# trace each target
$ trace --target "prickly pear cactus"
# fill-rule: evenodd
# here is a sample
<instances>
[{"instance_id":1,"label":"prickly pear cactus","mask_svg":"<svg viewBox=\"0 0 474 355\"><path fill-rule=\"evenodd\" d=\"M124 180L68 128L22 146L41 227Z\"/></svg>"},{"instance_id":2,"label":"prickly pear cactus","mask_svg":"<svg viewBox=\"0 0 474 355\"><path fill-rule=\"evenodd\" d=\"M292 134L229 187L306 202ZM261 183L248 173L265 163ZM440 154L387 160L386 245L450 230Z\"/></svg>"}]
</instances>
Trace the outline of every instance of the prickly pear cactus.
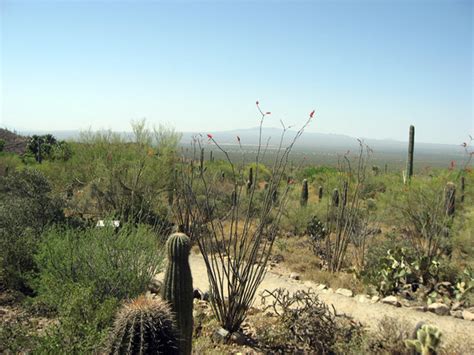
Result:
<instances>
[{"instance_id":1,"label":"prickly pear cactus","mask_svg":"<svg viewBox=\"0 0 474 355\"><path fill-rule=\"evenodd\" d=\"M193 294L192 277L189 262L189 255L191 247L191 242L188 236L182 233L174 233L167 240L166 246L168 257L168 264L161 291L161 295L163 299L169 302L172 310L175 315L178 331L180 335L180 352L183 354L191 354L193 323Z\"/></svg>"},{"instance_id":2,"label":"prickly pear cactus","mask_svg":"<svg viewBox=\"0 0 474 355\"><path fill-rule=\"evenodd\" d=\"M417 331L416 339L405 340L405 343L407 347L413 350L418 354L427 355L433 355L437 353L437 350L441 342L442 333L437 327L425 324Z\"/></svg>"}]
</instances>

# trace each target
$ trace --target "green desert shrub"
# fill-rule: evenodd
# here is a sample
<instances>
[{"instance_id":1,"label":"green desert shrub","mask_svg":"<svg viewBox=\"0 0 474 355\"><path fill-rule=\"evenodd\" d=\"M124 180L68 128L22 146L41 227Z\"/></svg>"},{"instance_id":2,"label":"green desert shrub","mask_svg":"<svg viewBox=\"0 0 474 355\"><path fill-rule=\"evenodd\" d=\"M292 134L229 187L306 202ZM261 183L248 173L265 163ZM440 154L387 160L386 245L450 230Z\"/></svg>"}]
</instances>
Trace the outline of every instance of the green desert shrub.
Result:
<instances>
[{"instance_id":1,"label":"green desert shrub","mask_svg":"<svg viewBox=\"0 0 474 355\"><path fill-rule=\"evenodd\" d=\"M163 254L160 247L160 238L148 227L142 225L136 226L126 225L117 231L110 227L92 228L81 230L76 230L69 228L56 227L47 231L43 236L36 259L39 269L39 276L37 280L37 289L41 300L52 306L60 306L63 301L67 303L70 284L78 284L93 288L95 297L100 301L104 300L108 297L115 297L121 299L134 297L144 291L156 273L162 269Z\"/></svg>"},{"instance_id":2,"label":"green desert shrub","mask_svg":"<svg viewBox=\"0 0 474 355\"><path fill-rule=\"evenodd\" d=\"M14 172L4 177L0 177L0 287L3 287L25 291L29 291L28 280L35 268L33 256L37 248L37 244L44 229L51 224L63 221L62 202L58 199L51 196L51 187L44 175L35 170L27 169L18 172Z\"/></svg>"}]
</instances>

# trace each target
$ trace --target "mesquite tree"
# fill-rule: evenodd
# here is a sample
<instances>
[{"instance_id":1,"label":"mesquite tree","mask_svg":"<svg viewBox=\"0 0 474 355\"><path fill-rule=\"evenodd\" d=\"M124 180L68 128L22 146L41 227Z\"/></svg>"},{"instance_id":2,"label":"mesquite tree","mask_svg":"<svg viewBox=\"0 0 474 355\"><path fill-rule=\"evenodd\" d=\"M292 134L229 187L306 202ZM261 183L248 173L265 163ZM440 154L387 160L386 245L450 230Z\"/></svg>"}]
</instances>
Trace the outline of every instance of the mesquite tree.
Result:
<instances>
[{"instance_id":1,"label":"mesquite tree","mask_svg":"<svg viewBox=\"0 0 474 355\"><path fill-rule=\"evenodd\" d=\"M273 164L269 166L270 176L265 178L268 184L267 189L259 189L263 167L261 161L268 149L270 143L262 143L262 130L265 119L271 113L263 113L257 101L257 107L261 115L259 133L259 143L255 154L251 176L247 176L246 154L240 144L240 137L237 138L241 151L241 162L234 162L231 158L229 152L209 133L207 143L213 145L222 152L230 171L226 176L225 182L221 180L219 172L204 168L197 171L193 167L197 154L191 160L183 159L178 180L177 202L175 204L175 217L181 229L197 243L203 256L207 270L211 295L210 302L216 316L222 327L232 332L237 330L245 319L247 312L253 301L257 289L265 275L267 262L271 252L282 212L286 203L290 186L286 181L286 171L293 146L313 117L314 110L302 127L289 142L286 147L284 143L288 130L283 124L283 130L276 149L273 154ZM196 136L193 143L194 151L198 153L205 142ZM249 186L250 177L252 182Z\"/></svg>"}]
</instances>

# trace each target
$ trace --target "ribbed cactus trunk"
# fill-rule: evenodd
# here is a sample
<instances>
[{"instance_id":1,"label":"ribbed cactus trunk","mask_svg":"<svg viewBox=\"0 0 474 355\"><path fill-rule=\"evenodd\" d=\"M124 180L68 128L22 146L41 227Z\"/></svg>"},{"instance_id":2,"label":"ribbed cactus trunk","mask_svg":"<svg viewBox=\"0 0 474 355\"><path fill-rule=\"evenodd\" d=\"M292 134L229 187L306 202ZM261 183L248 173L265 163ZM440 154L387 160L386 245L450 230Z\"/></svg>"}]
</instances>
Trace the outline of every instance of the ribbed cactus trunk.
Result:
<instances>
[{"instance_id":1,"label":"ribbed cactus trunk","mask_svg":"<svg viewBox=\"0 0 474 355\"><path fill-rule=\"evenodd\" d=\"M463 175L461 178L461 191L460 202L463 203L465 198L465 178Z\"/></svg>"},{"instance_id":2,"label":"ribbed cactus trunk","mask_svg":"<svg viewBox=\"0 0 474 355\"><path fill-rule=\"evenodd\" d=\"M318 191L318 199L320 203L323 197L323 187L321 186L319 186Z\"/></svg>"},{"instance_id":3,"label":"ribbed cactus trunk","mask_svg":"<svg viewBox=\"0 0 474 355\"><path fill-rule=\"evenodd\" d=\"M410 180L413 175L413 165L414 147L415 131L415 127L411 124L409 131L409 140L408 151L407 172L407 180L410 181Z\"/></svg>"},{"instance_id":4,"label":"ribbed cactus trunk","mask_svg":"<svg viewBox=\"0 0 474 355\"><path fill-rule=\"evenodd\" d=\"M347 205L348 195L348 182L346 181L344 181L343 184L342 200L343 206L345 206Z\"/></svg>"},{"instance_id":5,"label":"ribbed cactus trunk","mask_svg":"<svg viewBox=\"0 0 474 355\"><path fill-rule=\"evenodd\" d=\"M204 148L201 148L200 155L200 172L203 173L204 171Z\"/></svg>"},{"instance_id":6,"label":"ribbed cactus trunk","mask_svg":"<svg viewBox=\"0 0 474 355\"><path fill-rule=\"evenodd\" d=\"M448 182L445 189L445 207L446 215L449 216L453 216L455 212L455 199L456 187L454 183L450 182Z\"/></svg>"},{"instance_id":7,"label":"ribbed cactus trunk","mask_svg":"<svg viewBox=\"0 0 474 355\"><path fill-rule=\"evenodd\" d=\"M211 149L209 156L210 163L211 162L213 162L214 161L213 152Z\"/></svg>"},{"instance_id":8,"label":"ribbed cactus trunk","mask_svg":"<svg viewBox=\"0 0 474 355\"><path fill-rule=\"evenodd\" d=\"M191 247L191 243L189 237L182 233L174 233L168 239L166 245L168 256L168 264L161 292L162 298L170 303L171 308L175 315L177 326L180 336L180 353L187 355L191 353L192 345L193 319L193 294L192 277L189 262L189 255Z\"/></svg>"},{"instance_id":9,"label":"ribbed cactus trunk","mask_svg":"<svg viewBox=\"0 0 474 355\"><path fill-rule=\"evenodd\" d=\"M253 179L253 169L251 166L249 169L248 181L247 182L246 188L247 186L247 192L251 192L250 191L252 187L254 182Z\"/></svg>"},{"instance_id":10,"label":"ribbed cactus trunk","mask_svg":"<svg viewBox=\"0 0 474 355\"><path fill-rule=\"evenodd\" d=\"M339 205L339 192L337 188L336 187L333 191L332 198L332 204L334 207L338 207Z\"/></svg>"},{"instance_id":11,"label":"ribbed cactus trunk","mask_svg":"<svg viewBox=\"0 0 474 355\"><path fill-rule=\"evenodd\" d=\"M302 187L300 199L300 205L303 207L307 205L309 192L308 191L308 183L307 179L304 179L302 185Z\"/></svg>"},{"instance_id":12,"label":"ribbed cactus trunk","mask_svg":"<svg viewBox=\"0 0 474 355\"><path fill-rule=\"evenodd\" d=\"M388 172L388 164L385 163L384 168L384 173L387 174Z\"/></svg>"}]
</instances>

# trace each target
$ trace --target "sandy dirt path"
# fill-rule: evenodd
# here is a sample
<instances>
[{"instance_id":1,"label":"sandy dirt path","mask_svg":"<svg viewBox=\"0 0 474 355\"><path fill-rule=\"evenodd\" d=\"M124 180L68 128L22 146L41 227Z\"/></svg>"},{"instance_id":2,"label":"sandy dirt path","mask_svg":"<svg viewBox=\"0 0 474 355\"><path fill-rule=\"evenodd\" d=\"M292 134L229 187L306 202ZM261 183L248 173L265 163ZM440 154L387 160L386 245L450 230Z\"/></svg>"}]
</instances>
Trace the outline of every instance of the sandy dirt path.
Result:
<instances>
[{"instance_id":1,"label":"sandy dirt path","mask_svg":"<svg viewBox=\"0 0 474 355\"><path fill-rule=\"evenodd\" d=\"M443 333L443 339L447 344L456 341L461 341L474 351L474 322L469 321L448 316L440 316L427 312L422 312L403 307L398 308L393 306L381 303L359 302L356 297L347 297L325 290L327 291L317 291L320 298L329 305L333 305L338 313L344 313L351 316L370 328L376 326L378 322L385 316L393 317L399 320L411 330L420 321L436 325ZM281 270L275 271L269 270L266 275L264 280L258 289L257 295L266 289L271 290L282 287L292 292L303 289L311 288L315 289L319 285L310 281L298 281L289 278L290 271ZM193 286L204 291L209 290L209 286L205 264L200 254L191 254L190 259L190 263L193 276ZM254 303L254 307L260 307L260 297L257 296ZM159 274L156 278L161 280L164 274Z\"/></svg>"}]
</instances>

